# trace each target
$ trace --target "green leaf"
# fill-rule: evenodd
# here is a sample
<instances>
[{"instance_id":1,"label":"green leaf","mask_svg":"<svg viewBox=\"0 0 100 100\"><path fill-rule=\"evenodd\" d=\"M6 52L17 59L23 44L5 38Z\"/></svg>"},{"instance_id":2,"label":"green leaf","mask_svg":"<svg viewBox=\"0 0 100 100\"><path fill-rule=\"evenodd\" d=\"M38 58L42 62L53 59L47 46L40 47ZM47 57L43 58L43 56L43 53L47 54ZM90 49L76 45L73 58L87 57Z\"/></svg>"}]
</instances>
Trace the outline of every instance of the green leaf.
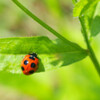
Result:
<instances>
[{"instance_id":1,"label":"green leaf","mask_svg":"<svg viewBox=\"0 0 100 100\"><path fill-rule=\"evenodd\" d=\"M14 73L21 73L20 66L21 61L25 55L30 53L35 52L37 53L40 59L40 62L38 72L42 72L47 70L56 69L66 65L71 64L80 60L81 60L87 56L87 51L83 49L76 44L71 42L68 42L66 45L63 41L59 40L51 41L49 38L41 36L42 37L36 37L14 38L4 38L0 39L0 70L5 70Z\"/></svg>"},{"instance_id":2,"label":"green leaf","mask_svg":"<svg viewBox=\"0 0 100 100\"><path fill-rule=\"evenodd\" d=\"M73 13L74 17L84 16L89 15L91 15L92 12L92 15L94 11L97 4L100 0L80 0L75 6L74 11L73 9Z\"/></svg>"},{"instance_id":3,"label":"green leaf","mask_svg":"<svg viewBox=\"0 0 100 100\"><path fill-rule=\"evenodd\" d=\"M100 27L99 29L100 25L99 22L100 24L99 11L100 13L99 9L100 7L98 6L100 6L99 2L100 0L80 0L75 6L74 11L73 12L75 17L81 17L83 20L84 25L86 30L89 35L91 34L91 36L96 36L100 31Z\"/></svg>"},{"instance_id":4,"label":"green leaf","mask_svg":"<svg viewBox=\"0 0 100 100\"><path fill-rule=\"evenodd\" d=\"M73 9L73 13L74 17L79 17L84 7L88 4L88 0L80 0L75 6L74 11Z\"/></svg>"},{"instance_id":5,"label":"green leaf","mask_svg":"<svg viewBox=\"0 0 100 100\"><path fill-rule=\"evenodd\" d=\"M95 36L100 33L100 2L99 2L96 8L94 16L92 22L90 29L91 33L91 36Z\"/></svg>"}]
</instances>

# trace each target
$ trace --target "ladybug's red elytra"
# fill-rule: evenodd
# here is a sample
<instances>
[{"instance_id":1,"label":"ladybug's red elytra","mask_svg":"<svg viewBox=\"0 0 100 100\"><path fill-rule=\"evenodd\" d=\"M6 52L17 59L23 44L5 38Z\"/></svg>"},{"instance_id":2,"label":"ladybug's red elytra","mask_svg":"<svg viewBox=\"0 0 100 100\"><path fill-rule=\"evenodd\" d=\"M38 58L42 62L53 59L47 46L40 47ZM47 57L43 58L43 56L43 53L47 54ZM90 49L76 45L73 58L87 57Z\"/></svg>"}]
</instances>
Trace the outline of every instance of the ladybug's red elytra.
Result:
<instances>
[{"instance_id":1,"label":"ladybug's red elytra","mask_svg":"<svg viewBox=\"0 0 100 100\"><path fill-rule=\"evenodd\" d=\"M25 56L21 63L21 67L22 71L25 75L29 75L34 73L38 68L39 59L38 58L36 53L31 53L33 54L29 54Z\"/></svg>"}]
</instances>

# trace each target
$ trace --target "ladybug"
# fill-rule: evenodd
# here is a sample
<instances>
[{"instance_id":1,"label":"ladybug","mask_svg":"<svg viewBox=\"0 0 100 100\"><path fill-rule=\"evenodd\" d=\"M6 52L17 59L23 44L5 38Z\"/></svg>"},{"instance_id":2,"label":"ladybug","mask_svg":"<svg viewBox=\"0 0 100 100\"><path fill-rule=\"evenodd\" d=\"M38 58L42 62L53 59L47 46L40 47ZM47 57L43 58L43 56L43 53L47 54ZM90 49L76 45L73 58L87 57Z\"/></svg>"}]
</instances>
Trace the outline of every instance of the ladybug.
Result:
<instances>
[{"instance_id":1,"label":"ladybug","mask_svg":"<svg viewBox=\"0 0 100 100\"><path fill-rule=\"evenodd\" d=\"M21 67L22 71L25 75L29 75L34 73L38 68L39 59L38 58L36 53L31 53L33 54L29 54L25 56L21 63Z\"/></svg>"}]
</instances>

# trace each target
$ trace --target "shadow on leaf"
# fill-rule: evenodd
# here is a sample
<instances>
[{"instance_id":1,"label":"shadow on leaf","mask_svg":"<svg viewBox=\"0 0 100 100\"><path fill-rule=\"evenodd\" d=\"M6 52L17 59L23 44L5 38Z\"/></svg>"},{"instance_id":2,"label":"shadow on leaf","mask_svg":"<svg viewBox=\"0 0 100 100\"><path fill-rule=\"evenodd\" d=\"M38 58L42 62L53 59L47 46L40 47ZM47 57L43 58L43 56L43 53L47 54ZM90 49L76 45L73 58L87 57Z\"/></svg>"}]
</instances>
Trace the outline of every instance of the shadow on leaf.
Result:
<instances>
[{"instance_id":1,"label":"shadow on leaf","mask_svg":"<svg viewBox=\"0 0 100 100\"><path fill-rule=\"evenodd\" d=\"M40 58L39 60L39 66L38 64L39 67L37 71L38 72L44 72L45 70L42 62Z\"/></svg>"}]
</instances>

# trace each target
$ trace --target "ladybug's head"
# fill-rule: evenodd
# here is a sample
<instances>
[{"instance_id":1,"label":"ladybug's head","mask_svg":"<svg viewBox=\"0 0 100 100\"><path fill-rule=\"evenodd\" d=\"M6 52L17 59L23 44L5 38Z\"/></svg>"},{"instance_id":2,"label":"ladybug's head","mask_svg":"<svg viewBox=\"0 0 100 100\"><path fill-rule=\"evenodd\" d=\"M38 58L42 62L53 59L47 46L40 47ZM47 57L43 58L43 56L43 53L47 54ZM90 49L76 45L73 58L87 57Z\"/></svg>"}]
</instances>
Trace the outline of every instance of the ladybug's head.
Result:
<instances>
[{"instance_id":1,"label":"ladybug's head","mask_svg":"<svg viewBox=\"0 0 100 100\"><path fill-rule=\"evenodd\" d=\"M37 58L37 54L35 53L33 53L28 55L32 55L30 56L35 57Z\"/></svg>"}]
</instances>

